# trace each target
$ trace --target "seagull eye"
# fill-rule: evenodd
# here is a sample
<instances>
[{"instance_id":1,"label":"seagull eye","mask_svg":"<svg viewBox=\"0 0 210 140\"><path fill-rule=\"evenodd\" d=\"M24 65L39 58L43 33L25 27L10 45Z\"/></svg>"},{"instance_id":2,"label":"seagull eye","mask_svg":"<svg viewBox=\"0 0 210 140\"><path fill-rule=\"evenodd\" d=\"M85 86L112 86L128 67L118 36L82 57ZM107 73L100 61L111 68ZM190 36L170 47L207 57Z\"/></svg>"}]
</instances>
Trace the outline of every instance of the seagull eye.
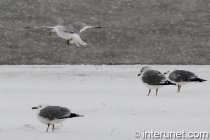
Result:
<instances>
[{"instance_id":1,"label":"seagull eye","mask_svg":"<svg viewBox=\"0 0 210 140\"><path fill-rule=\"evenodd\" d=\"M40 107L42 107L41 105Z\"/></svg>"}]
</instances>

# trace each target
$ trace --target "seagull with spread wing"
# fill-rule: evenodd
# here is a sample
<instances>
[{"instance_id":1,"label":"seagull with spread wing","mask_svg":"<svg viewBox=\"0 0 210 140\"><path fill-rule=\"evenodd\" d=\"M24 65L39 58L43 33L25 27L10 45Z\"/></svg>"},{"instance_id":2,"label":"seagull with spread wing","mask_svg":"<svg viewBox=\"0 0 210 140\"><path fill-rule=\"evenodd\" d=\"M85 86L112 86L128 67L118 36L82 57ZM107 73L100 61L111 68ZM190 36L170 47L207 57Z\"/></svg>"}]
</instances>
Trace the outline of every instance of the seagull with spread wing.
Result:
<instances>
[{"instance_id":1,"label":"seagull with spread wing","mask_svg":"<svg viewBox=\"0 0 210 140\"><path fill-rule=\"evenodd\" d=\"M25 27L25 29L32 29L43 28L47 28L51 29L51 30L49 34L50 35L54 32L56 32L58 36L66 40L68 45L72 44L76 44L78 46L82 45L84 46L88 45L80 38L80 33L85 30L89 28L103 28L100 26L91 26L81 22L76 22L67 27L65 26L57 25L52 27L48 26L31 27Z\"/></svg>"}]
</instances>

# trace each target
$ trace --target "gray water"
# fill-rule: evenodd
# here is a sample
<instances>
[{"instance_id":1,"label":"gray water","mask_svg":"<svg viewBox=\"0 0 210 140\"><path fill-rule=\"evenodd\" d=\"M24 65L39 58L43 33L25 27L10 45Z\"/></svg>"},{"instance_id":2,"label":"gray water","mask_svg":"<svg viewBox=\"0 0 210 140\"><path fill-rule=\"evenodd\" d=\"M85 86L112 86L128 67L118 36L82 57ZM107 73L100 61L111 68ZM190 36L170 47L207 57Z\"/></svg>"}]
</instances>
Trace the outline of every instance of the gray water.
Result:
<instances>
[{"instance_id":1,"label":"gray water","mask_svg":"<svg viewBox=\"0 0 210 140\"><path fill-rule=\"evenodd\" d=\"M210 0L1 0L0 3L0 57L0 64L210 64L209 48L210 46ZM68 46L65 40L59 37L55 34L49 36L49 30L45 29L33 30L24 30L23 28L27 26L56 25L58 24L67 26L75 21L79 21L94 25L99 25L105 27L102 29L90 29L81 33L81 38L89 45L79 47L72 45Z\"/></svg>"}]
</instances>

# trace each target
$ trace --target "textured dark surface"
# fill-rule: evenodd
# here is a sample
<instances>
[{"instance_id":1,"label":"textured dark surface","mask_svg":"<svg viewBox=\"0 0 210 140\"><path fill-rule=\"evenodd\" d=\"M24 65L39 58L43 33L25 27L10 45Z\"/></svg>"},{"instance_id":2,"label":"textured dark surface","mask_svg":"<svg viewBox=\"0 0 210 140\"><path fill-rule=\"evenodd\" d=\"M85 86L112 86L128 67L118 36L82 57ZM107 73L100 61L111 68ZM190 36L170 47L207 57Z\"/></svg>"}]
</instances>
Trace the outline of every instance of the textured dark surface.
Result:
<instances>
[{"instance_id":1,"label":"textured dark surface","mask_svg":"<svg viewBox=\"0 0 210 140\"><path fill-rule=\"evenodd\" d=\"M0 46L1 50L0 55L0 64L210 64L210 34L210 0L26 0L0 0L0 39L1 37ZM80 21L93 25L99 25L105 27L102 29L92 29L86 31L81 34L81 38L88 44L87 47L66 46L66 41L56 36L56 34L49 36L49 30L24 30L24 26L58 25L57 24L66 26L76 21Z\"/></svg>"}]
</instances>

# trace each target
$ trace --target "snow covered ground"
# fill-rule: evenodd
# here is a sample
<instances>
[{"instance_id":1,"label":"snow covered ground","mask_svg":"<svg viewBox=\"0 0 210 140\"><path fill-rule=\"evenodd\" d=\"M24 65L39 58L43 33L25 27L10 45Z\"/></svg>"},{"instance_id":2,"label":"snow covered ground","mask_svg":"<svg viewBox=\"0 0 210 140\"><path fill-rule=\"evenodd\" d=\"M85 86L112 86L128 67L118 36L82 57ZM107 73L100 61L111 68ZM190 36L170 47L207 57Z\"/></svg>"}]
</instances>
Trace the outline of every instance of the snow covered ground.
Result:
<instances>
[{"instance_id":1,"label":"snow covered ground","mask_svg":"<svg viewBox=\"0 0 210 140\"><path fill-rule=\"evenodd\" d=\"M210 66L175 66L173 65L155 66L150 67L164 72L168 70L181 69L189 70L195 73L200 77L209 81L202 83L194 83L183 86L180 93L177 93L177 86L169 86L161 88L157 97L155 95L155 90L152 90L151 95L147 97L148 89L143 86L140 79L137 75L142 67L142 65L112 66L71 65L67 66L0 66L0 140L14 139L29 140L45 139L56 140L61 139L84 140L107 140L112 139L117 140L129 140L134 139L134 131L142 132L143 130L150 131L187 131L209 131L210 121L209 122L210 114L209 108L210 106ZM62 125L56 124L56 130L52 133L50 128L48 133L45 133L47 126L39 122L36 117L36 110L30 109L40 103L46 103L50 105L58 105L70 108L75 113L85 115L85 117L66 120Z\"/></svg>"}]
</instances>

